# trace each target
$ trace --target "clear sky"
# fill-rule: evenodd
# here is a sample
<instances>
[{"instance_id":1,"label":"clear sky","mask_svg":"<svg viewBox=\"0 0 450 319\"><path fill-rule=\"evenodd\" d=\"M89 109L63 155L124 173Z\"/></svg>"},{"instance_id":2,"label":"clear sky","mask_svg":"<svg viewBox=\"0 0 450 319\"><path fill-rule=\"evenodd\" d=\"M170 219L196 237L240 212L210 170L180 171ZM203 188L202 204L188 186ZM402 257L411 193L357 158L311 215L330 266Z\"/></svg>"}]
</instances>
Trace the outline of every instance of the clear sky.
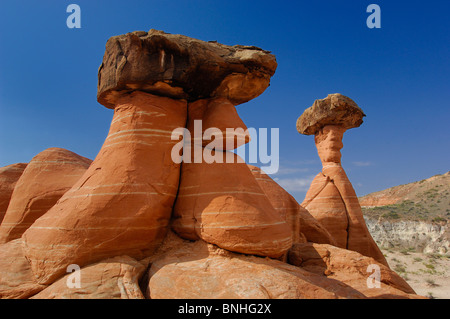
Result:
<instances>
[{"instance_id":1,"label":"clear sky","mask_svg":"<svg viewBox=\"0 0 450 319\"><path fill-rule=\"evenodd\" d=\"M105 140L113 112L96 102L97 73L108 37L138 30L158 29L170 33L182 34L203 40L216 40L225 44L254 45L270 51L277 56L278 68L266 93L248 103L238 106L238 113L249 128L280 128L280 172L273 177L301 202L312 178L321 168L312 137L298 134L295 125L297 118L317 99L324 98L330 93L341 93L353 99L367 115L362 127L347 131L344 137L343 166L359 195L445 173L449 170L450 150L449 134L450 102L450 1L446 0L392 0L250 1L178 0L164 1L70 0L23 1L1 0L0 6L0 166L30 161L33 156L49 147L63 147L93 160ZM81 29L68 29L66 8L71 2L81 6ZM373 2L381 7L381 29L368 29L366 7Z\"/></svg>"}]
</instances>

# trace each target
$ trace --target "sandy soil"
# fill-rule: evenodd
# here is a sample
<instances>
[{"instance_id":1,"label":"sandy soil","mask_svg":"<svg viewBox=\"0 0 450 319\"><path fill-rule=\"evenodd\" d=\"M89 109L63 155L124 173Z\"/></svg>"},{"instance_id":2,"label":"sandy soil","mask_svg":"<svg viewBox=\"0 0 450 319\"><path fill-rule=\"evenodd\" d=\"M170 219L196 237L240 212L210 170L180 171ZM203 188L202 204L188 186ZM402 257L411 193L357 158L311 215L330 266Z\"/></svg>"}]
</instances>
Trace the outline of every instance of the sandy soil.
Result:
<instances>
[{"instance_id":1,"label":"sandy soil","mask_svg":"<svg viewBox=\"0 0 450 319\"><path fill-rule=\"evenodd\" d=\"M421 253L406 251L383 250L387 260L392 269L405 279L416 292L417 294L431 298L442 299L450 299L450 256L434 255L430 255Z\"/></svg>"}]
</instances>

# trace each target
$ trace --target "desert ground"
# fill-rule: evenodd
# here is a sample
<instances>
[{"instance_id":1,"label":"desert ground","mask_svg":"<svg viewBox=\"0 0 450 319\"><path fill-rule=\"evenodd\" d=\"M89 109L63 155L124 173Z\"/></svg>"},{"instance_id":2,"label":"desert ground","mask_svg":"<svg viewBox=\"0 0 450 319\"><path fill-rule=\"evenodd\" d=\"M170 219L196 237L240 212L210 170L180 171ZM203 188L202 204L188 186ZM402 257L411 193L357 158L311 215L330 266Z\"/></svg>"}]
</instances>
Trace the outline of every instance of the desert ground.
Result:
<instances>
[{"instance_id":1,"label":"desert ground","mask_svg":"<svg viewBox=\"0 0 450 319\"><path fill-rule=\"evenodd\" d=\"M394 270L407 281L417 294L435 299L450 299L450 256L446 256L435 254L426 254L405 250L399 251L383 249L383 251L390 266Z\"/></svg>"}]
</instances>

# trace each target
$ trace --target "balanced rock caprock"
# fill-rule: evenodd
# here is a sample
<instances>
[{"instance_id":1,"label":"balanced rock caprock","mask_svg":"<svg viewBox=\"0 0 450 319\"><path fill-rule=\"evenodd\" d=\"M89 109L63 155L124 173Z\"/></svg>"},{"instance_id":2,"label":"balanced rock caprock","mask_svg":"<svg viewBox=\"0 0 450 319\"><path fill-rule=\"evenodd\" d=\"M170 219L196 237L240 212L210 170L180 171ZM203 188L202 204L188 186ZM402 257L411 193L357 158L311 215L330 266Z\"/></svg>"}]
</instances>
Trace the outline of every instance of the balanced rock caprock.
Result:
<instances>
[{"instance_id":1,"label":"balanced rock caprock","mask_svg":"<svg viewBox=\"0 0 450 319\"><path fill-rule=\"evenodd\" d=\"M301 133L307 135L315 135L315 143L323 166L322 171L314 179L302 204L328 231L335 239L338 247L349 249L374 258L385 265L387 263L381 251L371 236L365 223L359 202L351 183L341 165L341 155L340 151L343 147L342 140L344 132L348 129L360 126L365 115L353 100L340 94L330 94L327 98L315 101L312 107L306 109L297 122L297 130Z\"/></svg>"},{"instance_id":2,"label":"balanced rock caprock","mask_svg":"<svg viewBox=\"0 0 450 319\"><path fill-rule=\"evenodd\" d=\"M49 148L36 155L29 163L18 181L13 193L9 206L3 221L0 226L0 243L4 243L14 239L20 238L25 231L34 223L34 221L46 213L82 176L86 171L92 161L67 150L60 148Z\"/></svg>"}]
</instances>

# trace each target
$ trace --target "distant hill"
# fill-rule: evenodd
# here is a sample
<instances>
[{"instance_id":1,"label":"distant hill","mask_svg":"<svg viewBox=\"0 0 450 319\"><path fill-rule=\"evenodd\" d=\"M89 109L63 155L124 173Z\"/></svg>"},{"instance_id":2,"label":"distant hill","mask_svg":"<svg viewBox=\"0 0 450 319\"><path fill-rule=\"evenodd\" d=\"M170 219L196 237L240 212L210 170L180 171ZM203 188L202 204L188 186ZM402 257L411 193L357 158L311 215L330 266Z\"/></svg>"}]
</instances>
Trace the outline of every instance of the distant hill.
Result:
<instances>
[{"instance_id":1,"label":"distant hill","mask_svg":"<svg viewBox=\"0 0 450 319\"><path fill-rule=\"evenodd\" d=\"M411 220L433 222L445 223L450 220L450 172L440 175L436 175L427 179L403 185L397 186L363 196L359 198L365 216L371 218L381 218L391 220Z\"/></svg>"}]
</instances>

